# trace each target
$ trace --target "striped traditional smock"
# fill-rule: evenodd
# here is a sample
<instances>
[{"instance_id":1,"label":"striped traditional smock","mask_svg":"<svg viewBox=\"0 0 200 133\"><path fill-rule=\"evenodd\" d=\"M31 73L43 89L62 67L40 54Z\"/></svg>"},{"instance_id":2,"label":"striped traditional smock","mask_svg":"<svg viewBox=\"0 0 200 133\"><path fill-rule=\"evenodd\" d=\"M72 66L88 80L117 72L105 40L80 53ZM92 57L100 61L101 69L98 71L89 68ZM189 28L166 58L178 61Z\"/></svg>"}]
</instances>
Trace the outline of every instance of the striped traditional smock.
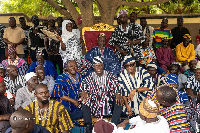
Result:
<instances>
[{"instance_id":1,"label":"striped traditional smock","mask_svg":"<svg viewBox=\"0 0 200 133\"><path fill-rule=\"evenodd\" d=\"M109 106L109 102L112 102L116 92L117 93L118 93L120 89L120 87L116 76L110 72L104 70L103 73L103 75L101 77L97 76L95 72L92 73L83 80L80 86L79 92L81 93L83 91L87 92L89 96L88 101L85 103L84 104L91 108L91 111L92 115L97 116L106 116L111 115L111 107Z\"/></svg>"},{"instance_id":2,"label":"striped traditional smock","mask_svg":"<svg viewBox=\"0 0 200 133\"><path fill-rule=\"evenodd\" d=\"M189 131L187 119L185 111L183 108L183 105L180 103L178 102L173 105L169 107L161 109L159 113L159 115L163 116L167 121L169 125L170 129L170 133L187 133Z\"/></svg>"},{"instance_id":3,"label":"striped traditional smock","mask_svg":"<svg viewBox=\"0 0 200 133\"><path fill-rule=\"evenodd\" d=\"M142 87L146 87L150 89L151 91L153 88L153 86L154 84L150 75L146 70L141 67L136 67L136 71L134 76L130 75L126 69L120 73L120 76L118 78L120 85L122 88L122 96L124 96L128 97L129 95L132 90L137 88L137 89ZM144 91L146 92L136 92L133 98L133 101L128 104L135 110L134 112L135 114L139 114L139 106L142 100L147 96L148 92L149 91Z\"/></svg>"},{"instance_id":4,"label":"striped traditional smock","mask_svg":"<svg viewBox=\"0 0 200 133\"><path fill-rule=\"evenodd\" d=\"M67 111L63 105L59 102L58 101L50 100L49 102L49 106L47 110L46 109L42 116L39 110L40 110L38 105L38 101L36 101L30 104L23 109L25 109L29 111L34 115L36 120L36 124L40 124L52 133L58 133L62 132L66 130L70 130L73 126L73 124L69 115Z\"/></svg>"}]
</instances>

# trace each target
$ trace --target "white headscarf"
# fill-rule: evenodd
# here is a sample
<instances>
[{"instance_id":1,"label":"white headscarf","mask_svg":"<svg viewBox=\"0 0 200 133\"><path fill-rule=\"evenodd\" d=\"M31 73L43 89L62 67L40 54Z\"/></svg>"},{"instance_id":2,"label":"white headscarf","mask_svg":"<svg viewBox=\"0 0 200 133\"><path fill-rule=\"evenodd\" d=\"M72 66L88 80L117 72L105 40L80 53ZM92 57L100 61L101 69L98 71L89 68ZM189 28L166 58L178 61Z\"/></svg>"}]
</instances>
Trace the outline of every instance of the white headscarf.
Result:
<instances>
[{"instance_id":1,"label":"white headscarf","mask_svg":"<svg viewBox=\"0 0 200 133\"><path fill-rule=\"evenodd\" d=\"M74 32L71 32L67 31L66 26L67 24L72 23L70 20L64 20L62 23L62 35L61 36L63 43L67 43L68 39L69 39L74 36Z\"/></svg>"},{"instance_id":2,"label":"white headscarf","mask_svg":"<svg viewBox=\"0 0 200 133\"><path fill-rule=\"evenodd\" d=\"M28 73L25 75L26 82L30 80L29 79L33 78L31 77L37 76L36 73L32 72Z\"/></svg>"}]
</instances>

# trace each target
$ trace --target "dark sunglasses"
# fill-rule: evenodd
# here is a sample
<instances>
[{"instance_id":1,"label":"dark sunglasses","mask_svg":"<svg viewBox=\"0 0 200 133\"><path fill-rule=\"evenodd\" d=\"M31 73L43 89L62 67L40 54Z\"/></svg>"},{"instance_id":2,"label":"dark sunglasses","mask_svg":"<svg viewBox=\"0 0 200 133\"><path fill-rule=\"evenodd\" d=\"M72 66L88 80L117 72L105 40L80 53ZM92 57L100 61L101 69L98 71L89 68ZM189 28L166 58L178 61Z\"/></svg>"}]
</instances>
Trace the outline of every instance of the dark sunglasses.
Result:
<instances>
[{"instance_id":1,"label":"dark sunglasses","mask_svg":"<svg viewBox=\"0 0 200 133\"><path fill-rule=\"evenodd\" d=\"M135 65L135 62L129 65L126 65L124 66L125 68L132 67Z\"/></svg>"}]
</instances>

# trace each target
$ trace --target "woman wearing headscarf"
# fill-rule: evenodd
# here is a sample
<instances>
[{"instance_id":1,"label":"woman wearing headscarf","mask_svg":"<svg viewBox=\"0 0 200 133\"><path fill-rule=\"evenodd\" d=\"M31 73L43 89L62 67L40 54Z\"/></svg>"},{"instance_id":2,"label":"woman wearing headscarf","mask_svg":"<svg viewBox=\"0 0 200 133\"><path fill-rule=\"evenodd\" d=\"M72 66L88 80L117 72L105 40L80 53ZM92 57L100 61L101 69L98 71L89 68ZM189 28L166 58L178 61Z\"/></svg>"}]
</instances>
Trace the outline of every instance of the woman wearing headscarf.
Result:
<instances>
[{"instance_id":1,"label":"woman wearing headscarf","mask_svg":"<svg viewBox=\"0 0 200 133\"><path fill-rule=\"evenodd\" d=\"M57 37L61 43L60 47L60 51L59 51L61 55L63 62L63 66L64 64L64 63L70 60L74 60L78 62L79 62L82 56L82 44L81 46L80 41L77 36L73 31L72 33L72 22L69 20L64 20L62 23L62 33L61 38L58 34Z\"/></svg>"},{"instance_id":2,"label":"woman wearing headscarf","mask_svg":"<svg viewBox=\"0 0 200 133\"><path fill-rule=\"evenodd\" d=\"M8 49L8 59L3 60L1 64L2 64L3 68L6 69L8 65L14 65L18 68L17 69L19 75L24 75L26 74L28 69L28 65L26 61L24 59L20 58L17 56L15 47L11 46L9 46Z\"/></svg>"},{"instance_id":3,"label":"woman wearing headscarf","mask_svg":"<svg viewBox=\"0 0 200 133\"><path fill-rule=\"evenodd\" d=\"M147 96L148 92L152 90L154 84L150 75L148 72L148 71L141 67L136 67L136 63L134 58L131 56L125 56L123 63L123 65L125 68L120 74L119 78L118 76L119 83L122 88L122 95L125 101L125 105L129 116L132 116L133 114L138 115L139 113L139 106L142 100ZM126 111L124 107L122 115L127 112Z\"/></svg>"},{"instance_id":4,"label":"woman wearing headscarf","mask_svg":"<svg viewBox=\"0 0 200 133\"><path fill-rule=\"evenodd\" d=\"M106 37L104 33L100 33L97 38L97 42L98 46L94 47L89 51L81 58L81 62L79 62L79 64L81 71L84 75L87 75L94 70L92 67L92 65L94 57L99 56L101 56L102 59L104 64L104 69L110 72L111 72L116 75L120 73L121 71L121 64L119 60L115 54L114 53L112 49L108 47L105 47L106 41Z\"/></svg>"}]
</instances>

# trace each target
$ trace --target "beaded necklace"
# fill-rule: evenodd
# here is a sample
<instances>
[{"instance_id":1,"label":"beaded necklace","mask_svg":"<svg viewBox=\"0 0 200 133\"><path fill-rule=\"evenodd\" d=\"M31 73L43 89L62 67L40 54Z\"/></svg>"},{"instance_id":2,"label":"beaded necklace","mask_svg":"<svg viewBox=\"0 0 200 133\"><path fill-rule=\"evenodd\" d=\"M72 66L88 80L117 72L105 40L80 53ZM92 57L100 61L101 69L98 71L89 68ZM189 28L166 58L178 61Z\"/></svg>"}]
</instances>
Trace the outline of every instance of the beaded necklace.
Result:
<instances>
[{"instance_id":1,"label":"beaded necklace","mask_svg":"<svg viewBox=\"0 0 200 133\"><path fill-rule=\"evenodd\" d=\"M51 101L49 103L48 109L46 109L45 111L42 111L42 109L39 108L38 101L36 102L36 109L38 113L38 116L39 116L39 121L42 121L42 120L48 120L49 113L52 110L52 106L53 106L53 101ZM44 112L42 116L42 112ZM46 115L45 115L46 114ZM45 117L46 116L46 117Z\"/></svg>"}]
</instances>

